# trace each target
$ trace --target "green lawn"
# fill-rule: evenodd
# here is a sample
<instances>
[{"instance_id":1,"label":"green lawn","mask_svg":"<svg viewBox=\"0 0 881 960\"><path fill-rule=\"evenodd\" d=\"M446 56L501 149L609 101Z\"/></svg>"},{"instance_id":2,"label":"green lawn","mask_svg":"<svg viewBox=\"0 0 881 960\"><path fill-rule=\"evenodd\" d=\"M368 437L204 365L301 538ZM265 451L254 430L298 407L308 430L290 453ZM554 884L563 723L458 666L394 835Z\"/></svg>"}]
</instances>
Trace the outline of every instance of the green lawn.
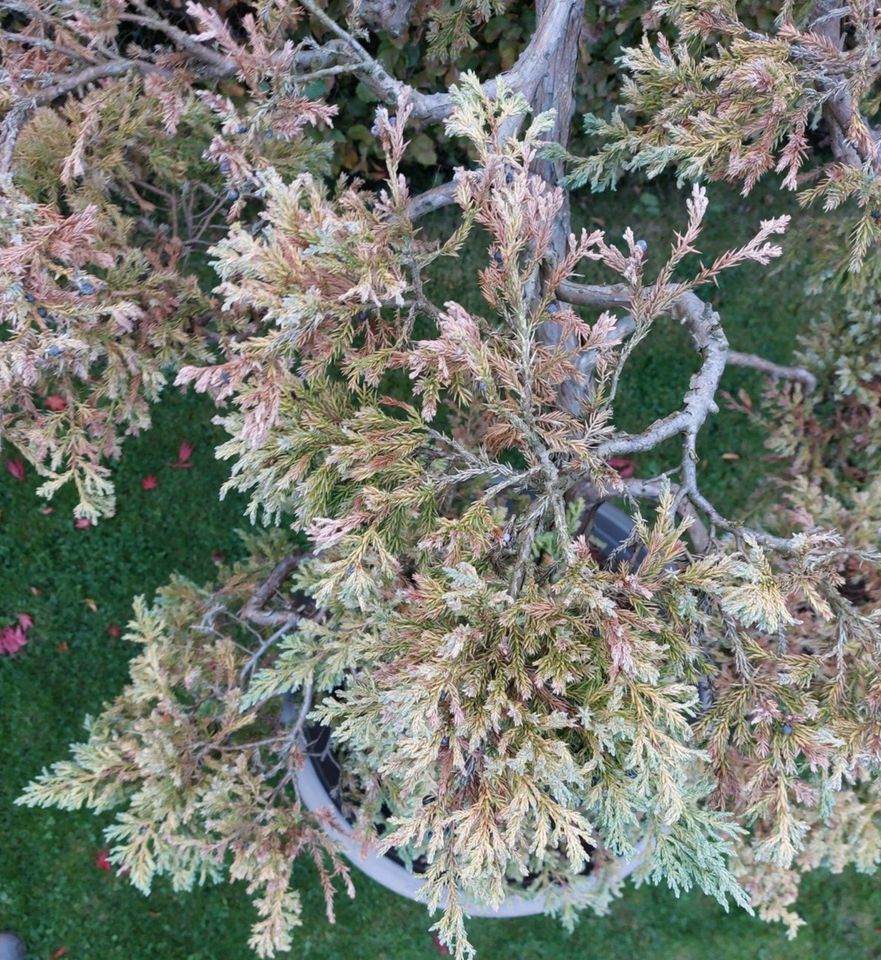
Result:
<instances>
[{"instance_id":1,"label":"green lawn","mask_svg":"<svg viewBox=\"0 0 881 960\"><path fill-rule=\"evenodd\" d=\"M130 443L118 472L118 516L91 530L73 529L70 496L59 496L50 515L33 495L34 482L18 483L0 466L0 623L26 611L35 618L29 645L20 655L0 659L0 926L15 928L28 940L33 957L46 958L63 946L72 960L246 960L251 909L241 888L217 887L175 896L161 881L149 900L94 864L104 821L91 815L24 809L11 804L26 782L45 765L66 755L67 743L80 737L83 716L120 690L133 648L107 634L108 627L126 621L132 594L152 592L174 570L200 581L212 577L214 554L236 555L243 502L233 498L219 504L216 494L226 471L211 455L217 436L207 402L170 395L157 411L155 429ZM585 916L572 936L552 920L474 921L470 929L482 960L633 960L707 960L816 957L820 960L881 958L881 881L848 873L838 878L820 874L806 882L803 911L809 923L795 942L744 914L725 915L714 903L694 895L678 901L663 889L630 890L606 919ZM303 866L304 923L292 956L325 960L414 960L436 956L424 910L361 879L354 903L340 897L336 926L327 925L320 896ZM714 295L736 348L759 350L774 360L786 360L804 309L799 271L791 267L772 272L753 266L726 277ZM637 427L676 405L694 365L679 331L666 321L635 356L623 389L625 426ZM702 447L707 490L733 514L746 512L763 469L761 437L737 415L723 411L710 425ZM620 223L627 215L654 249L685 216L659 215L675 190L653 187L656 203L633 192L588 200L576 217ZM704 247L710 255L746 236L751 226L770 211L760 192L747 203L727 194L712 222ZM170 469L182 440L196 443L192 470ZM645 457L637 466L644 476L671 464L675 450ZM724 386L758 391L758 378L731 372ZM156 490L142 491L140 480L152 472L160 478ZM463 275L448 264L444 276ZM739 454L736 461L722 460L725 452ZM444 296L464 296L453 287Z\"/></svg>"}]
</instances>

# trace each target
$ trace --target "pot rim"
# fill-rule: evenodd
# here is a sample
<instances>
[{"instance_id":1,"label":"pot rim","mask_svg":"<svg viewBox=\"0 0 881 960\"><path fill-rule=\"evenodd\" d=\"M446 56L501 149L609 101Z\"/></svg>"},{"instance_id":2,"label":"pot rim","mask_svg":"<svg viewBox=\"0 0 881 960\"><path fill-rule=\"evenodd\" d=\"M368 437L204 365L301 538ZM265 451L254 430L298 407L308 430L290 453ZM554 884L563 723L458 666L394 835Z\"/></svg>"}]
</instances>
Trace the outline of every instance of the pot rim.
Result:
<instances>
[{"instance_id":1,"label":"pot rim","mask_svg":"<svg viewBox=\"0 0 881 960\"><path fill-rule=\"evenodd\" d=\"M314 757L303 746L307 760L296 774L296 786L300 800L312 813L321 813L323 829L355 867L382 886L410 900L419 901L424 881L401 863L361 842L355 838L352 824L344 817L319 777ZM497 907L468 900L464 900L463 907L468 916L500 919L530 916L550 912L556 905L544 891L528 896L512 893ZM640 864L641 859L638 853L628 861L617 857L586 875L574 879L573 884L578 894L588 894L603 887L620 885Z\"/></svg>"}]
</instances>

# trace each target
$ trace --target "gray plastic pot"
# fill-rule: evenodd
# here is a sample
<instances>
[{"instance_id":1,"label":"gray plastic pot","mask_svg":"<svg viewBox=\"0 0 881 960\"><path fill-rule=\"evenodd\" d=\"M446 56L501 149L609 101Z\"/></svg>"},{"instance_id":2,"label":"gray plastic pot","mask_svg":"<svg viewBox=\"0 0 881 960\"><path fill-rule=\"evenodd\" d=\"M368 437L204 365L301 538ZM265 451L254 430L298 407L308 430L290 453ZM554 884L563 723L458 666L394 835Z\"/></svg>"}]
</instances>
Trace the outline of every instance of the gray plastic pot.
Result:
<instances>
[{"instance_id":1,"label":"gray plastic pot","mask_svg":"<svg viewBox=\"0 0 881 960\"><path fill-rule=\"evenodd\" d=\"M418 900L423 879L392 858L364 848L363 844L354 838L352 826L340 812L321 780L313 760L309 756L295 779L300 799L309 810L330 816L330 822L325 821L324 830L346 857L362 872L386 888L411 900ZM465 910L469 916L495 918L515 918L544 913L552 906L544 895L524 896L512 892L498 908L466 901ZM638 856L631 860L612 860L597 870L574 881L580 894L619 884L636 869L641 860Z\"/></svg>"}]
</instances>

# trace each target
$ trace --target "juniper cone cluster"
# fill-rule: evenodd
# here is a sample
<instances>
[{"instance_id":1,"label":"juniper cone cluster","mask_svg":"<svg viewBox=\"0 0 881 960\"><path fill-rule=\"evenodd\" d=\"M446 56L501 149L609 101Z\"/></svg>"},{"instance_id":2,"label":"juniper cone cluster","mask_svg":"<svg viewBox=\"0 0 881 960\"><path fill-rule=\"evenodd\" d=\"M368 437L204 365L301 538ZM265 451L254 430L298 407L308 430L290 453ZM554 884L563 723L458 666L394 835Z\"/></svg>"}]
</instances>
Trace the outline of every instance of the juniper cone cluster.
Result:
<instances>
[{"instance_id":1,"label":"juniper cone cluster","mask_svg":"<svg viewBox=\"0 0 881 960\"><path fill-rule=\"evenodd\" d=\"M176 578L150 603L137 598L127 637L140 645L127 687L88 724L88 738L27 788L21 803L114 812L111 859L141 891L163 874L179 889L219 878L245 882L257 911L251 946L261 957L290 948L301 914L291 869L298 856L314 862L332 920L335 889L353 890L351 871L294 789L314 723L330 727L346 811L363 840L425 865L423 892L442 942L470 957L463 903L500 903L513 885L571 921L583 907L606 910L619 885L601 882L610 858L635 858L635 880L701 891L796 929L799 877L814 868L873 870L881 857L881 635L878 622L881 507L881 281L878 10L871 3L742 5L724 0L671 0L648 7L619 66L618 103L572 144L592 33L580 0L433 3L125 0L1 0L0 434L43 478L41 496L75 484L78 517L105 522L114 509L111 467L126 436L149 426L150 406L171 381L212 395L229 438L217 452L231 464L227 488L249 495L248 557L204 588ZM813 231L817 304L788 368L729 349L724 320L703 298L721 271L777 259L786 228L793 242ZM747 528L701 492L700 436L722 402L718 383L727 365L749 365L769 375L764 402L733 401L762 425L780 466L773 507ZM669 166L684 184L680 224L661 257L629 230L571 232L569 190ZM629 401L621 371L652 330L685 326L696 370L679 406L635 433L617 425ZM759 221L746 245L699 254L711 180L751 187L760 179L826 211ZM640 563L598 564L587 539L593 507L612 497L626 502L645 553ZM480 310L436 300L433 280L475 235L487 250L483 268L463 281L482 297ZM464 71L492 17L535 25L497 75ZM622 476L614 465L666 444L682 456L663 476ZM411 153L427 150L447 179L417 191ZM359 142L366 180L340 173L339 154ZM447 235L429 242L420 219L449 206ZM352 121L357 103L377 101L372 136ZM496 64L491 40L476 63ZM772 323L774 304L755 304Z\"/></svg>"}]
</instances>

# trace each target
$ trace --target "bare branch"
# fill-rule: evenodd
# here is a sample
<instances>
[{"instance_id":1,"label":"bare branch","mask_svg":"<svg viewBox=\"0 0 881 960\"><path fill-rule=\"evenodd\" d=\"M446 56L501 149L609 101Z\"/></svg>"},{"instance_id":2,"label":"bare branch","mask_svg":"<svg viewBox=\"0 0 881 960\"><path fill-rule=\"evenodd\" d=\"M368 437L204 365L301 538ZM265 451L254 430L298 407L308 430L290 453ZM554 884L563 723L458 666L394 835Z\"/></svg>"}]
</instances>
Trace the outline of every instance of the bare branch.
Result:
<instances>
[{"instance_id":1,"label":"bare branch","mask_svg":"<svg viewBox=\"0 0 881 960\"><path fill-rule=\"evenodd\" d=\"M682 295L673 303L670 312L688 326L695 345L704 358L701 368L693 377L682 409L656 421L642 433L618 435L598 446L598 454L605 458L647 451L676 435L691 429L698 432L710 413L718 412L715 396L727 361L728 343L717 314L693 293L689 292Z\"/></svg>"},{"instance_id":2,"label":"bare branch","mask_svg":"<svg viewBox=\"0 0 881 960\"><path fill-rule=\"evenodd\" d=\"M394 37L398 37L402 35L408 26L416 0L362 0L357 9L359 18L370 30L387 32Z\"/></svg>"},{"instance_id":3,"label":"bare branch","mask_svg":"<svg viewBox=\"0 0 881 960\"><path fill-rule=\"evenodd\" d=\"M428 214L454 203L457 186L455 182L451 181L430 189L412 198L407 207L407 214L410 220L414 221Z\"/></svg>"},{"instance_id":4,"label":"bare branch","mask_svg":"<svg viewBox=\"0 0 881 960\"><path fill-rule=\"evenodd\" d=\"M130 14L123 14L120 19L147 27L164 34L182 49L212 68L212 72L219 76L235 74L236 66L229 57L196 40L188 33L174 26L163 18L155 14L146 3L134 0L135 7L141 11L142 15Z\"/></svg>"},{"instance_id":5,"label":"bare branch","mask_svg":"<svg viewBox=\"0 0 881 960\"><path fill-rule=\"evenodd\" d=\"M240 611L239 616L259 626L272 626L289 625L300 618L300 612L291 609L269 610L264 609L267 602L278 590L285 579L303 561L303 554L294 554L285 558L276 565L268 577L254 593Z\"/></svg>"},{"instance_id":6,"label":"bare branch","mask_svg":"<svg viewBox=\"0 0 881 960\"><path fill-rule=\"evenodd\" d=\"M868 152L855 143L851 135L856 119L877 141L877 133L860 113L851 91L850 85L842 78L834 78L826 87L832 89L823 104L823 115L830 132L832 150L837 159L851 167L860 167L869 161L876 171L881 167L881 157L876 145ZM811 27L813 32L829 41L832 46L838 49L843 47L841 20L846 9L826 0L818 5L817 16Z\"/></svg>"},{"instance_id":7,"label":"bare branch","mask_svg":"<svg viewBox=\"0 0 881 960\"><path fill-rule=\"evenodd\" d=\"M249 678L265 653L297 625L299 618L295 615L290 618L278 629L261 643L242 668L239 675L239 686L247 689Z\"/></svg>"},{"instance_id":8,"label":"bare branch","mask_svg":"<svg viewBox=\"0 0 881 960\"><path fill-rule=\"evenodd\" d=\"M559 300L578 306L595 307L599 309L612 309L616 307L629 307L633 294L631 289L627 284L599 285L580 284L564 280L557 288L556 295Z\"/></svg>"},{"instance_id":9,"label":"bare branch","mask_svg":"<svg viewBox=\"0 0 881 960\"><path fill-rule=\"evenodd\" d=\"M816 380L810 372L802 368L780 366L751 355L730 352L718 314L690 291L678 296L669 309L671 314L681 320L688 328L695 346L704 359L701 368L693 377L682 409L656 421L640 434L617 436L599 445L597 452L602 458L645 452L678 435L683 434L682 484L676 493L677 508L681 515L697 519L695 508L704 513L713 525L740 537L748 536L758 543L786 553L792 553L798 538L783 538L736 524L726 518L699 492L696 473L696 437L709 415L718 412L715 396L723 373L728 363L756 368L773 376L785 377L804 383L808 391L816 386ZM582 305L602 308L629 305L631 294L627 285L597 286L566 283L557 288L559 298ZM625 483L631 495L654 497L660 490L659 482L632 480ZM711 538L702 522L693 539L696 549L705 550Z\"/></svg>"},{"instance_id":10,"label":"bare branch","mask_svg":"<svg viewBox=\"0 0 881 960\"><path fill-rule=\"evenodd\" d=\"M155 14L145 2L133 0L140 14L123 14L120 19L148 27L164 34L183 51L202 62L203 66L208 67L211 75L218 77L232 76L237 72L237 66L229 56L202 42L195 40L193 36ZM295 71L306 71L294 74L293 79L301 83L316 77L351 71L354 67L349 46L338 38L321 45L310 40L304 41L296 51L292 65Z\"/></svg>"},{"instance_id":11,"label":"bare branch","mask_svg":"<svg viewBox=\"0 0 881 960\"><path fill-rule=\"evenodd\" d=\"M59 53L72 60L79 60L87 63L95 61L95 56L89 50L75 50L59 45L55 41L36 36L0 30L0 38L24 46L31 46Z\"/></svg>"},{"instance_id":12,"label":"bare branch","mask_svg":"<svg viewBox=\"0 0 881 960\"><path fill-rule=\"evenodd\" d=\"M776 379L782 379L800 382L808 394L816 390L817 380L813 373L803 367L780 365L754 354L749 354L736 351L728 351L727 364L734 366L754 369Z\"/></svg>"},{"instance_id":13,"label":"bare branch","mask_svg":"<svg viewBox=\"0 0 881 960\"><path fill-rule=\"evenodd\" d=\"M762 531L736 524L725 517L700 493L697 482L696 467L698 459L696 451L696 431L689 430L684 438L682 463L683 481L683 488L693 504L705 514L713 525L733 534L738 538L750 538L759 544L787 554L794 552L800 537L781 538Z\"/></svg>"},{"instance_id":14,"label":"bare branch","mask_svg":"<svg viewBox=\"0 0 881 960\"><path fill-rule=\"evenodd\" d=\"M559 48L567 45L572 36L572 17L583 17L583 0L551 0L541 12L536 29L530 41L510 70L484 83L483 87L488 96L495 97L498 82L503 81L508 87L522 93L531 104ZM395 104L405 89L405 84L391 76L351 33L342 28L312 0L302 0L302 6L315 18L347 45L357 63L355 74L386 104ZM443 120L452 112L453 102L448 93L425 94L418 91L410 91L410 97L413 108L412 118L431 123ZM567 91L559 91L562 96Z\"/></svg>"}]
</instances>

